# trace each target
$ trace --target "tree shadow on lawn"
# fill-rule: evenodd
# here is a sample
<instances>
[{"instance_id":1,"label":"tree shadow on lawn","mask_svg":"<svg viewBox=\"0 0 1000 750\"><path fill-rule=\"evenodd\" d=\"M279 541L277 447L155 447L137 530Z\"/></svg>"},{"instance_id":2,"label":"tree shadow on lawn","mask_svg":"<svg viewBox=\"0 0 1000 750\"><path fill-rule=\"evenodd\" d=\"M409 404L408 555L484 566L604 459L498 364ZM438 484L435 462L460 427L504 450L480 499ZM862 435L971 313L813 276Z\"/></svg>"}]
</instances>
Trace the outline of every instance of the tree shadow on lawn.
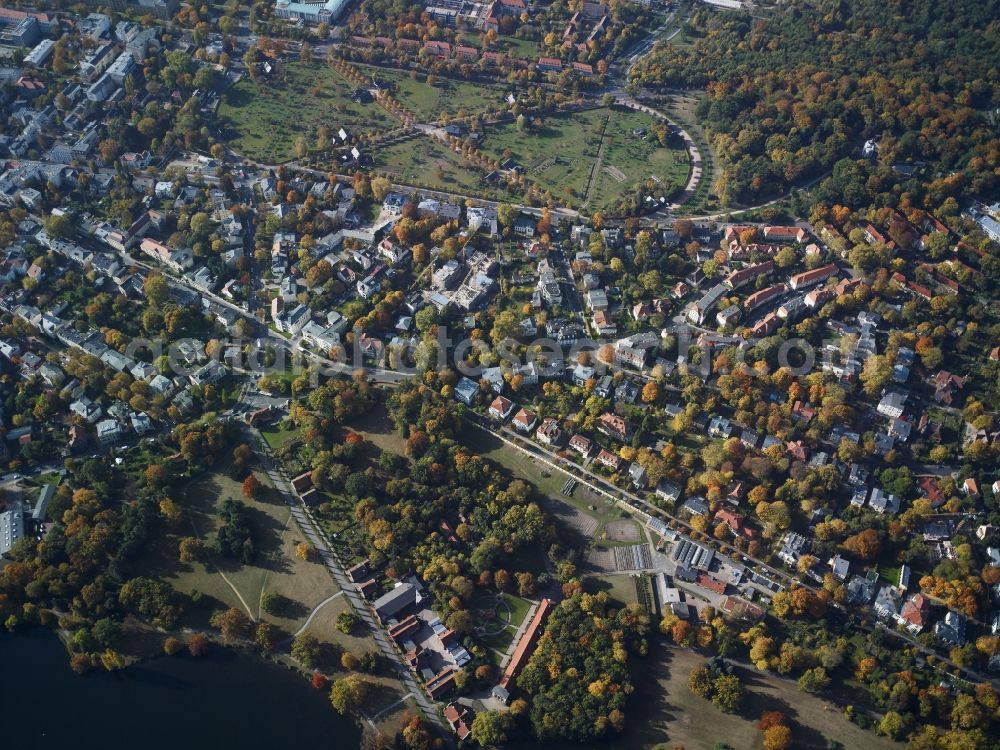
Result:
<instances>
[{"instance_id":1,"label":"tree shadow on lawn","mask_svg":"<svg viewBox=\"0 0 1000 750\"><path fill-rule=\"evenodd\" d=\"M757 671L741 665L732 664L734 674L738 676L746 689L746 693L739 715L746 720L756 722L765 711L780 711L791 720L796 747L824 749L828 747L828 741L821 733L797 720L799 711L785 700L776 696L753 691L752 687L769 688L768 681Z\"/></svg>"},{"instance_id":2,"label":"tree shadow on lawn","mask_svg":"<svg viewBox=\"0 0 1000 750\"><path fill-rule=\"evenodd\" d=\"M381 711L399 701L402 696L399 691L387 685L373 681L369 681L369 695L365 703L364 710L372 715L376 715ZM363 673L361 677L366 677Z\"/></svg>"},{"instance_id":3,"label":"tree shadow on lawn","mask_svg":"<svg viewBox=\"0 0 1000 750\"><path fill-rule=\"evenodd\" d=\"M283 556L276 554L280 547L282 535L286 528L275 518L262 510L244 503L243 508L244 515L251 530L257 554L249 566L285 573L291 571L291 565ZM246 566L240 559L227 557L221 554L213 554L213 559L222 572L236 571ZM214 541L214 535L208 541Z\"/></svg>"},{"instance_id":4,"label":"tree shadow on lawn","mask_svg":"<svg viewBox=\"0 0 1000 750\"><path fill-rule=\"evenodd\" d=\"M677 659L672 648L650 648L649 656L636 662L634 680L637 690L630 702L630 710L633 715L642 715L645 720L632 722L627 738L627 747L651 747L655 745L673 746L677 740L676 731L671 729L672 725L679 724L711 726L714 711L722 711L691 695L691 699L706 704L705 712L693 712L690 706L676 705L661 684L675 677L670 670L685 670L687 665ZM826 750L828 741L818 731L799 722L796 708L783 699L753 690L767 687L767 681L752 670L733 664L734 670L747 690L741 711L735 715L747 722L745 740L741 737L740 747L756 746L760 736L756 723L764 711L780 711L788 717L791 723L796 747L808 750ZM677 690L688 690L686 683L687 674L682 674L672 681ZM588 583L608 584L591 579Z\"/></svg>"},{"instance_id":5,"label":"tree shadow on lawn","mask_svg":"<svg viewBox=\"0 0 1000 750\"><path fill-rule=\"evenodd\" d=\"M253 94L245 87L236 86L229 89L224 96L224 103L228 106L239 108L248 106L253 102L254 98Z\"/></svg>"}]
</instances>

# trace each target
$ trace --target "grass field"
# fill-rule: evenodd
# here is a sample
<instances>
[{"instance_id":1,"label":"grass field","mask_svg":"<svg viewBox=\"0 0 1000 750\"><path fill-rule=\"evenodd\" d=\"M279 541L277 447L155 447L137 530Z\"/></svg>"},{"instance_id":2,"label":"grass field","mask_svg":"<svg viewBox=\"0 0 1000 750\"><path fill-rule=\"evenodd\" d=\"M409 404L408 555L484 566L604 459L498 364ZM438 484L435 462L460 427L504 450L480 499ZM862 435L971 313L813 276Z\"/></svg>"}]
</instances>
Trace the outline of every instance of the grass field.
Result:
<instances>
[{"instance_id":1,"label":"grass field","mask_svg":"<svg viewBox=\"0 0 1000 750\"><path fill-rule=\"evenodd\" d=\"M507 610L503 612L498 612L498 617L506 620L504 627L498 632L481 633L477 635L477 639L493 651L494 662L499 665L506 650L510 645L527 614L531 607L531 603L526 600L505 592L502 596L504 602L507 606ZM495 620L485 626L491 631L496 629L499 623ZM481 606L483 602L473 602L473 608ZM488 606L492 606L492 602L488 602Z\"/></svg>"},{"instance_id":2,"label":"grass field","mask_svg":"<svg viewBox=\"0 0 1000 750\"><path fill-rule=\"evenodd\" d=\"M249 158L270 163L284 161L294 157L294 140L301 134L310 146L314 145L318 128L322 125L329 127L332 137L341 126L354 135L383 131L397 127L399 123L377 103L357 104L349 100L353 87L330 67L317 63L309 65L291 62L283 65L284 82L277 78L255 82L247 77L225 93L219 108L219 120L234 150ZM317 83L321 87L317 96L311 90Z\"/></svg>"},{"instance_id":3,"label":"grass field","mask_svg":"<svg viewBox=\"0 0 1000 750\"><path fill-rule=\"evenodd\" d=\"M570 188L576 196L583 196L592 165L598 155L602 125L608 114L608 110L599 109L546 117L540 126L521 132L514 123L487 128L483 151L500 160L508 153L525 168L527 177L560 198L565 197L565 189Z\"/></svg>"},{"instance_id":4,"label":"grass field","mask_svg":"<svg viewBox=\"0 0 1000 750\"><path fill-rule=\"evenodd\" d=\"M692 651L656 645L639 665L638 689L627 712L644 719L636 721L618 744L621 748L668 748L683 747L689 750L711 750L718 742L742 750L760 750L762 743L756 721L765 710L780 710L791 719L795 747L801 750L821 750L832 746L886 750L902 746L858 727L844 718L841 709L813 695L800 691L794 681L739 667L735 670L746 687L747 695L741 714L726 714L690 691L687 684L690 673L704 662L705 657Z\"/></svg>"},{"instance_id":5,"label":"grass field","mask_svg":"<svg viewBox=\"0 0 1000 750\"><path fill-rule=\"evenodd\" d=\"M203 627L214 610L231 607L243 609L256 619L261 616L260 597L266 591L274 591L287 599L288 605L278 617L267 617L291 633L302 624L313 606L339 590L336 584L320 564L298 560L293 549L304 537L291 519L288 507L271 491L258 501L243 498L242 483L229 475L227 466L217 469L176 490L173 499L182 507L183 517L177 528L153 541L147 559L148 569L181 592L189 595L198 592L202 595L203 607L188 613L186 624ZM247 517L252 525L258 554L250 566L207 551L199 562L181 563L178 557L178 543L182 536L196 536L208 544L212 542L220 525L218 511L228 497L245 503ZM258 477L265 485L269 484L265 475L258 473Z\"/></svg>"},{"instance_id":6,"label":"grass field","mask_svg":"<svg viewBox=\"0 0 1000 750\"><path fill-rule=\"evenodd\" d=\"M580 200L585 197L592 171L597 167L588 205L595 210L608 206L623 193L629 192L636 183L653 176L670 185L684 185L688 172L687 153L682 147L668 148L659 146L652 138L633 135L633 130L639 128L650 129L655 122L649 115L624 108L602 108L545 117L540 126L521 132L514 123L487 128L484 151L499 159L508 153L525 168L527 177L558 198L566 198L568 190ZM602 133L605 148L601 155Z\"/></svg>"},{"instance_id":7,"label":"grass field","mask_svg":"<svg viewBox=\"0 0 1000 750\"><path fill-rule=\"evenodd\" d=\"M674 148L664 148L649 134L645 139L633 135L633 131L640 128L648 130L654 123L653 118L644 113L628 109L615 109L609 121L605 136L605 146L601 164L594 181L589 198L591 205L598 207L609 205L623 192L640 182L653 177L668 185L681 187L686 183L689 169L689 159L686 151L681 145Z\"/></svg>"},{"instance_id":8,"label":"grass field","mask_svg":"<svg viewBox=\"0 0 1000 750\"><path fill-rule=\"evenodd\" d=\"M434 77L433 83L428 83L425 75L417 73L415 77L403 72L379 70L378 77L394 84L393 97L424 122L436 122L442 114L454 115L466 115L498 109L504 106L502 89L481 84Z\"/></svg>"},{"instance_id":9,"label":"grass field","mask_svg":"<svg viewBox=\"0 0 1000 750\"><path fill-rule=\"evenodd\" d=\"M595 594L603 591L607 592L609 598L616 606L621 607L638 602L635 585L631 575L594 575L583 578L583 588L588 593Z\"/></svg>"},{"instance_id":10,"label":"grass field","mask_svg":"<svg viewBox=\"0 0 1000 750\"><path fill-rule=\"evenodd\" d=\"M272 451L277 451L301 436L302 432L301 428L296 428L288 430L282 428L281 423L279 422L262 429L261 433L268 445Z\"/></svg>"},{"instance_id":11,"label":"grass field","mask_svg":"<svg viewBox=\"0 0 1000 750\"><path fill-rule=\"evenodd\" d=\"M500 200L511 198L505 191L487 185L478 171L464 162L460 156L429 137L419 136L385 146L380 146L373 155L375 160L374 169L390 176L393 181L444 191L476 194Z\"/></svg>"}]
</instances>

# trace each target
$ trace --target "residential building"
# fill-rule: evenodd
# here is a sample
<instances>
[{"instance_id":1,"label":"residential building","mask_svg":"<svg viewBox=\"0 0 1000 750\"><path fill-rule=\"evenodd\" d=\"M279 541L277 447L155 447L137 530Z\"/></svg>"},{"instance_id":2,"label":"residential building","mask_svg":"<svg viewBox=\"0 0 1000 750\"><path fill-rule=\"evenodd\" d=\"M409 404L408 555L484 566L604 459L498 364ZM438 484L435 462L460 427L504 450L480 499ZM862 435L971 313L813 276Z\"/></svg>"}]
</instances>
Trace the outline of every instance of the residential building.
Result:
<instances>
[{"instance_id":1,"label":"residential building","mask_svg":"<svg viewBox=\"0 0 1000 750\"><path fill-rule=\"evenodd\" d=\"M13 546L23 535L24 527L23 513L20 508L15 508L7 511L0 513L0 556L7 554Z\"/></svg>"},{"instance_id":2,"label":"residential building","mask_svg":"<svg viewBox=\"0 0 1000 750\"><path fill-rule=\"evenodd\" d=\"M515 405L511 400L501 396L497 396L491 404L489 408L489 413L492 418L500 421L504 421L512 415Z\"/></svg>"},{"instance_id":3,"label":"residential building","mask_svg":"<svg viewBox=\"0 0 1000 750\"><path fill-rule=\"evenodd\" d=\"M883 621L896 620L898 614L900 609L900 596L896 588L887 584L879 590L873 605L873 609L877 617Z\"/></svg>"},{"instance_id":4,"label":"residential building","mask_svg":"<svg viewBox=\"0 0 1000 750\"><path fill-rule=\"evenodd\" d=\"M934 629L934 633L937 638L944 643L951 646L960 647L964 645L966 640L966 629L967 619L962 615L953 611L949 611L941 621L935 623Z\"/></svg>"},{"instance_id":5,"label":"residential building","mask_svg":"<svg viewBox=\"0 0 1000 750\"><path fill-rule=\"evenodd\" d=\"M666 479L661 479L657 485L655 491L657 497L671 504L675 504L680 496L680 487L675 483Z\"/></svg>"},{"instance_id":6,"label":"residential building","mask_svg":"<svg viewBox=\"0 0 1000 750\"><path fill-rule=\"evenodd\" d=\"M789 281L789 285L792 290L799 290L813 285L825 280L834 275L839 271L839 267L834 263L830 264L808 271L793 275Z\"/></svg>"},{"instance_id":7,"label":"residential building","mask_svg":"<svg viewBox=\"0 0 1000 750\"><path fill-rule=\"evenodd\" d=\"M799 558L808 548L808 540L802 535L795 532L787 532L782 539L780 549L777 555L778 558L790 566L794 566L797 562Z\"/></svg>"},{"instance_id":8,"label":"residential building","mask_svg":"<svg viewBox=\"0 0 1000 750\"><path fill-rule=\"evenodd\" d=\"M512 420L512 424L515 430L523 434L529 434L538 422L537 413L522 407L514 416Z\"/></svg>"},{"instance_id":9,"label":"residential building","mask_svg":"<svg viewBox=\"0 0 1000 750\"><path fill-rule=\"evenodd\" d=\"M604 413L597 419L597 430L612 438L621 442L627 442L631 440L632 432L632 427L628 420L615 414L609 413Z\"/></svg>"},{"instance_id":10,"label":"residential building","mask_svg":"<svg viewBox=\"0 0 1000 750\"><path fill-rule=\"evenodd\" d=\"M930 610L930 601L923 593L915 593L904 602L898 616L898 621L912 636L920 633L926 625Z\"/></svg>"}]
</instances>

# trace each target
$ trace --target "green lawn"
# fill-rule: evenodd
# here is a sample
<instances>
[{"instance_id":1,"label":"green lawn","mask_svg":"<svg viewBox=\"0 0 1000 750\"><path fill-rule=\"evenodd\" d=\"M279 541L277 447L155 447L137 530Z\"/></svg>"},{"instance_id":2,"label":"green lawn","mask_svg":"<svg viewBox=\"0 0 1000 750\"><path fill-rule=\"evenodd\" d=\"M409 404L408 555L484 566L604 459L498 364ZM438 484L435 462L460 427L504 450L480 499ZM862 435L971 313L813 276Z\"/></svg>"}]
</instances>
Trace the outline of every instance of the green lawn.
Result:
<instances>
[{"instance_id":1,"label":"green lawn","mask_svg":"<svg viewBox=\"0 0 1000 750\"><path fill-rule=\"evenodd\" d=\"M583 578L583 588L587 593L596 594L604 590L615 606L623 607L638 602L634 580L631 575L594 575Z\"/></svg>"},{"instance_id":2,"label":"green lawn","mask_svg":"<svg viewBox=\"0 0 1000 750\"><path fill-rule=\"evenodd\" d=\"M239 153L253 159L268 162L286 161L294 157L294 141L300 135L304 136L310 147L314 147L318 128L322 125L328 126L332 139L341 127L356 135L389 130L400 124L377 103L357 104L349 99L354 87L332 69L318 62L310 65L292 62L283 65L280 73L259 83L247 78L226 92L218 110L219 122L227 133L232 147ZM311 91L317 83L321 87L317 96Z\"/></svg>"},{"instance_id":3,"label":"green lawn","mask_svg":"<svg viewBox=\"0 0 1000 750\"><path fill-rule=\"evenodd\" d=\"M511 643L531 607L531 603L520 597L507 593L502 594L503 600L509 608L509 621L501 632L486 635L482 634L478 635L477 639L486 646L498 652L497 659L504 653Z\"/></svg>"},{"instance_id":4,"label":"green lawn","mask_svg":"<svg viewBox=\"0 0 1000 750\"><path fill-rule=\"evenodd\" d=\"M277 452L286 445L300 437L302 433L301 429L297 428L286 430L281 427L282 423L278 422L262 430L261 433L271 450Z\"/></svg>"},{"instance_id":5,"label":"green lawn","mask_svg":"<svg viewBox=\"0 0 1000 750\"><path fill-rule=\"evenodd\" d=\"M601 166L589 196L591 204L595 207L605 206L613 202L623 191L627 191L636 184L653 177L667 184L682 187L686 182L689 170L689 161L687 153L683 146L668 148L660 146L650 133L645 139L633 135L633 130L641 128L648 132L655 120L647 114L629 109L615 109L609 121L605 139L605 149Z\"/></svg>"},{"instance_id":6,"label":"green lawn","mask_svg":"<svg viewBox=\"0 0 1000 750\"><path fill-rule=\"evenodd\" d=\"M50 472L48 473L39 475L33 479L38 483L43 484L58 485L62 478L60 472Z\"/></svg>"},{"instance_id":7,"label":"green lawn","mask_svg":"<svg viewBox=\"0 0 1000 750\"><path fill-rule=\"evenodd\" d=\"M539 41L523 39L512 36L500 36L489 49L491 51L505 53L512 57L525 59L534 62L541 54ZM484 49L485 39L485 33L467 32L457 35L454 44L473 47L481 51Z\"/></svg>"},{"instance_id":8,"label":"green lawn","mask_svg":"<svg viewBox=\"0 0 1000 750\"><path fill-rule=\"evenodd\" d=\"M504 108L502 88L486 86L482 84L432 77L432 83L427 83L427 76L415 71L410 74L396 71L379 70L377 76L394 84L393 97L425 122L437 122L442 114L465 115Z\"/></svg>"},{"instance_id":9,"label":"green lawn","mask_svg":"<svg viewBox=\"0 0 1000 750\"><path fill-rule=\"evenodd\" d=\"M597 166L588 206L594 210L608 207L622 194L630 191L639 182L653 176L670 185L683 185L688 175L688 158L683 147L660 147L650 135L645 138L631 134L637 128L651 129L654 119L643 113L621 108L599 109L543 117L541 125L520 131L514 123L488 128L483 150L498 159L510 155L525 168L527 177L560 199L565 199L571 193L579 201L585 197L592 170ZM597 165L604 129L604 155Z\"/></svg>"},{"instance_id":10,"label":"green lawn","mask_svg":"<svg viewBox=\"0 0 1000 750\"><path fill-rule=\"evenodd\" d=\"M511 199L505 191L491 187L484 182L481 173L473 167L465 163L459 155L427 136L420 136L376 149L374 169L388 175L394 181L422 187L460 193L475 194L500 200Z\"/></svg>"},{"instance_id":11,"label":"green lawn","mask_svg":"<svg viewBox=\"0 0 1000 750\"><path fill-rule=\"evenodd\" d=\"M503 599L510 609L510 621L509 626L515 630L521 625L531 606L530 602L520 597L505 593Z\"/></svg>"},{"instance_id":12,"label":"green lawn","mask_svg":"<svg viewBox=\"0 0 1000 750\"><path fill-rule=\"evenodd\" d=\"M512 57L524 58L530 61L536 61L540 55L540 46L538 41L522 39L511 36L504 36L499 38L495 47L497 51L505 52Z\"/></svg>"},{"instance_id":13,"label":"green lawn","mask_svg":"<svg viewBox=\"0 0 1000 750\"><path fill-rule=\"evenodd\" d=\"M259 614L259 599L265 589L278 590L297 605L287 613L290 622L302 616L301 612L338 589L321 566L298 561L291 553L302 536L290 520L290 511L273 491L266 492L260 500L249 500L243 496L242 482L231 475L228 466L223 465L173 489L171 497L181 508L183 516L177 526L152 541L140 567L147 574L160 578L182 593L202 595L201 606L187 609L183 625L204 626L212 610L237 606L255 617ZM218 513L224 502L230 498L242 503L253 532L257 555L249 565L206 549L198 561L186 563L179 562L178 544L181 537L194 535L210 547L221 524ZM286 582L295 585L268 586L268 580L289 572ZM257 472L257 476L267 488L271 483L263 473Z\"/></svg>"}]
</instances>

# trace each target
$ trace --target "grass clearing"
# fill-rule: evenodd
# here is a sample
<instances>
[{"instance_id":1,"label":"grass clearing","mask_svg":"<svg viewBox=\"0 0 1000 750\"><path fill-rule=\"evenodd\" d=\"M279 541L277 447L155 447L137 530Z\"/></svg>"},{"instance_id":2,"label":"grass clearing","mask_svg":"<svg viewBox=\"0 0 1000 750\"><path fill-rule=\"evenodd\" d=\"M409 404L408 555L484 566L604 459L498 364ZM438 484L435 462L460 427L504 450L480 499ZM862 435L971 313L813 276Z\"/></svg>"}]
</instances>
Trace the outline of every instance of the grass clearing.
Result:
<instances>
[{"instance_id":1,"label":"grass clearing","mask_svg":"<svg viewBox=\"0 0 1000 750\"><path fill-rule=\"evenodd\" d=\"M504 90L482 84L432 76L430 84L426 75L415 71L408 73L380 69L377 73L378 77L392 83L392 96L424 122L437 122L442 115L463 116L498 109L504 106Z\"/></svg>"},{"instance_id":2,"label":"grass clearing","mask_svg":"<svg viewBox=\"0 0 1000 750\"><path fill-rule=\"evenodd\" d=\"M502 660L502 656L511 644L518 630L531 608L532 603L520 597L507 593L501 595L502 603L494 603L491 595L480 595L477 601L473 601L473 608L495 608L496 614L494 619L484 624L485 632L477 633L477 639L487 647L494 650L497 663Z\"/></svg>"},{"instance_id":3,"label":"grass clearing","mask_svg":"<svg viewBox=\"0 0 1000 750\"><path fill-rule=\"evenodd\" d=\"M256 82L247 77L226 92L218 109L219 121L233 149L249 158L270 163L290 160L295 156L294 143L297 136L303 135L310 147L314 147L318 128L323 124L330 129L333 138L341 126L355 136L388 130L398 126L399 122L377 103L359 104L351 101L350 96L354 87L331 68L319 63L288 62L282 65L281 70L271 78ZM317 84L320 88L317 95L312 90Z\"/></svg>"},{"instance_id":4,"label":"grass clearing","mask_svg":"<svg viewBox=\"0 0 1000 750\"><path fill-rule=\"evenodd\" d=\"M799 690L794 681L736 666L736 671L748 692L741 714L726 714L707 701L693 694L688 687L689 674L704 662L705 657L693 651L673 648L661 644L651 648L648 657L639 662L636 683L639 687L630 706L631 715L646 717L646 721L632 722L632 728L617 744L628 750L658 746L708 750L720 742L744 750L758 750L762 747L761 734L755 723L765 710L780 710L791 719L796 748L803 750L824 750L836 741L842 747L875 750L899 749L901 745L862 729L843 718L842 710L818 697Z\"/></svg>"},{"instance_id":5,"label":"grass clearing","mask_svg":"<svg viewBox=\"0 0 1000 750\"><path fill-rule=\"evenodd\" d=\"M605 591L615 606L622 607L632 604L638 603L634 581L631 575L596 575L584 577L583 582L583 588L587 593L594 594Z\"/></svg>"},{"instance_id":6,"label":"grass clearing","mask_svg":"<svg viewBox=\"0 0 1000 750\"><path fill-rule=\"evenodd\" d=\"M295 553L295 546L306 539L294 521L282 536L280 544L271 555L271 566L264 582L262 593L272 592L284 598L285 604L277 612L263 614L264 618L273 623L289 634L294 634L307 620L314 608L331 596L339 592L340 588L319 560L307 562L299 560ZM335 600L323 606L325 610L335 604Z\"/></svg>"},{"instance_id":7,"label":"grass clearing","mask_svg":"<svg viewBox=\"0 0 1000 750\"><path fill-rule=\"evenodd\" d=\"M377 148L373 154L375 170L390 176L392 181L430 189L476 195L498 199L511 198L504 189L493 187L484 182L481 173L448 148L427 136L418 136Z\"/></svg>"},{"instance_id":8,"label":"grass clearing","mask_svg":"<svg viewBox=\"0 0 1000 750\"><path fill-rule=\"evenodd\" d=\"M336 622L339 615L350 610L350 605L342 595L327 604L317 612L309 624L305 631L314 635L322 641L334 643L343 649L359 656L367 651L376 650L377 646L369 631L363 624L359 623L351 634L346 634L337 629Z\"/></svg>"},{"instance_id":9,"label":"grass clearing","mask_svg":"<svg viewBox=\"0 0 1000 750\"><path fill-rule=\"evenodd\" d=\"M276 452L287 445L299 439L303 432L301 428L297 427L290 429L284 429L281 422L277 422L260 431L271 450Z\"/></svg>"},{"instance_id":10,"label":"grass clearing","mask_svg":"<svg viewBox=\"0 0 1000 750\"><path fill-rule=\"evenodd\" d=\"M596 207L611 205L623 192L628 192L633 186L650 178L655 178L668 186L683 187L687 180L689 169L689 157L683 146L663 147L649 131L655 123L654 118L642 112L629 109L615 108L608 123L604 141L604 153L589 196L590 203ZM633 131L642 129L648 133L645 137L633 135Z\"/></svg>"},{"instance_id":11,"label":"grass clearing","mask_svg":"<svg viewBox=\"0 0 1000 750\"><path fill-rule=\"evenodd\" d=\"M336 591L337 586L319 564L299 560L294 554L294 546L305 538L291 519L290 510L273 491L265 492L261 500L244 499L241 480L231 477L227 463L193 480L176 491L173 498L182 508L183 516L177 528L153 540L146 561L146 573L163 579L183 594L201 594L201 606L186 613L184 625L203 627L214 610L232 607L244 609L255 618L260 614L260 597L265 590L275 591L290 600L289 608L283 617L274 619L277 624L289 628L304 620L315 604ZM195 536L210 546L222 522L218 514L225 500L231 498L242 502L253 530L257 555L249 566L206 549L201 560L190 563L179 562L178 541L185 536ZM262 483L270 489L270 482L263 473L256 473Z\"/></svg>"},{"instance_id":12,"label":"grass clearing","mask_svg":"<svg viewBox=\"0 0 1000 750\"><path fill-rule=\"evenodd\" d=\"M543 118L541 125L521 132L514 123L487 127L484 150L500 160L509 154L525 169L527 177L560 199L570 195L581 198L585 195L592 171L597 168L590 196L590 208L597 210L613 204L618 197L631 191L637 183L653 176L670 186L683 186L688 174L688 155L682 146L661 147L649 132L655 121L650 115L630 109L615 107L552 115ZM632 134L636 129L646 130L646 136ZM602 138L604 132L604 150L599 162Z\"/></svg>"}]
</instances>

